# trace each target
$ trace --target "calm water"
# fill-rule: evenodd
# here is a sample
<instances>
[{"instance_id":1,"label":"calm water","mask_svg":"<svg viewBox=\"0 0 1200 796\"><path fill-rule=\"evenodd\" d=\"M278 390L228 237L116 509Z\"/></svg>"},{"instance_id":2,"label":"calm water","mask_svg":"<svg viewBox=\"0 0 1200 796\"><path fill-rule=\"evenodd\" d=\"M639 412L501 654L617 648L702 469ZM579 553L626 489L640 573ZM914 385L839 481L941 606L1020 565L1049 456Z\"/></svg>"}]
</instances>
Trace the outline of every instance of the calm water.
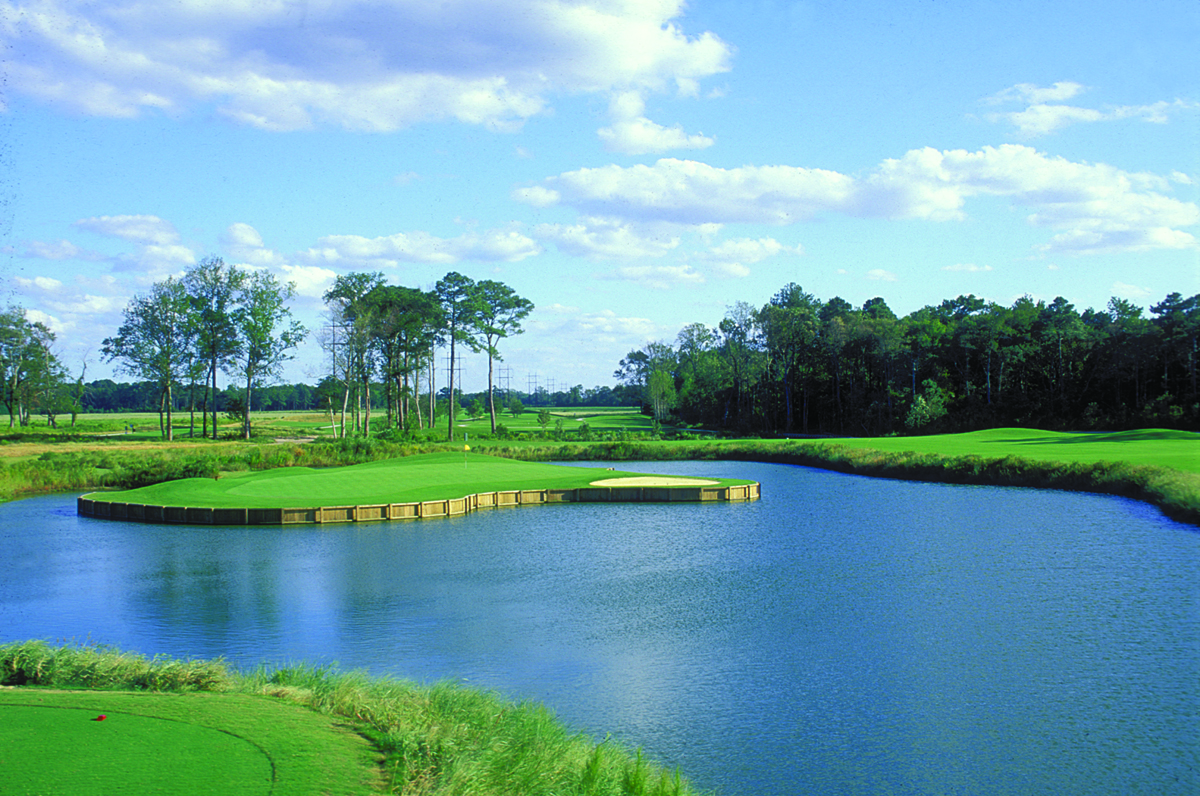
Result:
<instances>
[{"instance_id":1,"label":"calm water","mask_svg":"<svg viewBox=\"0 0 1200 796\"><path fill-rule=\"evenodd\" d=\"M754 478L763 483L764 499L752 504L571 506L495 510L453 520L315 528L195 528L113 523L75 517L73 495L0 505L0 638L90 641L172 656L223 656L242 665L309 660L421 680L451 678L546 702L570 725L601 737L608 732L722 794L1181 794L1200 791L1200 533L1136 502L1085 495L880 481L782 465L697 463L631 465L623 469Z\"/></svg>"}]
</instances>

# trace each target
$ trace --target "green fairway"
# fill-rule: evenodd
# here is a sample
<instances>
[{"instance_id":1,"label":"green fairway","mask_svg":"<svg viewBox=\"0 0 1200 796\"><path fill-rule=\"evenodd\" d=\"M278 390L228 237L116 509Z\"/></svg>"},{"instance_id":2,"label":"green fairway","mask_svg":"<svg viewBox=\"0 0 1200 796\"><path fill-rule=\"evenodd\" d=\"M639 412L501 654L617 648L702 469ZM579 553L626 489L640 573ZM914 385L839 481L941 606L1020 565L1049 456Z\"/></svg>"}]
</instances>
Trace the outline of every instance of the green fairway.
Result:
<instances>
[{"instance_id":1,"label":"green fairway","mask_svg":"<svg viewBox=\"0 0 1200 796\"><path fill-rule=\"evenodd\" d=\"M462 452L411 456L339 468L318 469L294 467L265 471L232 473L217 479L189 478L157 484L133 490L95 494L90 497L99 501L216 508L255 508L366 505L449 499L484 492L543 489L574 489L588 486L597 479L646 476L642 473L630 473L520 461ZM744 480L717 480L720 486L749 483Z\"/></svg>"},{"instance_id":2,"label":"green fairway","mask_svg":"<svg viewBox=\"0 0 1200 796\"><path fill-rule=\"evenodd\" d=\"M370 794L378 776L370 743L326 717L299 706L264 697L240 695L103 692L66 692L35 689L0 689L0 792L11 796L43 795L84 796L119 793L251 795Z\"/></svg>"},{"instance_id":3,"label":"green fairway","mask_svg":"<svg viewBox=\"0 0 1200 796\"><path fill-rule=\"evenodd\" d=\"M1105 433L1067 433L1018 428L1000 428L967 433L911 437L843 438L813 441L804 444L833 444L892 452L910 451L948 456L973 455L992 458L1014 456L1031 460L1092 463L1104 461L1165 467L1187 472L1200 473L1200 433L1161 429L1150 429Z\"/></svg>"}]
</instances>

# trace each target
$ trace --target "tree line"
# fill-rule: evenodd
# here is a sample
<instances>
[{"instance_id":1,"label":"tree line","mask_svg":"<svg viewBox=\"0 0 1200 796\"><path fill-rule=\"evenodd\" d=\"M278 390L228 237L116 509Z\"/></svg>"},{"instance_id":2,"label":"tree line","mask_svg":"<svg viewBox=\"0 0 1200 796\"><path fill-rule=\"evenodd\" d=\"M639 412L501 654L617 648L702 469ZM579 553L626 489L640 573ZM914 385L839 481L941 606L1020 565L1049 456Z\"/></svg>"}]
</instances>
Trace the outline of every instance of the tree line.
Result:
<instances>
[{"instance_id":1,"label":"tree line","mask_svg":"<svg viewBox=\"0 0 1200 796\"><path fill-rule=\"evenodd\" d=\"M1011 425L1058 429L1117 429L1148 426L1200 429L1200 394L1197 389L1197 339L1200 334L1200 297L1172 293L1146 310L1125 299L1112 298L1105 309L1079 311L1061 296L1048 303L1025 296L1007 307L966 294L897 318L882 298L873 298L856 308L838 296L824 302L792 282L759 308L741 301L729 307L716 328L695 322L683 328L673 342L652 342L627 354L613 375L625 384L641 388L644 408L658 419L740 432L854 435L955 431Z\"/></svg>"},{"instance_id":2,"label":"tree line","mask_svg":"<svg viewBox=\"0 0 1200 796\"><path fill-rule=\"evenodd\" d=\"M522 408L561 407L636 407L641 401L642 389L625 385L584 387L575 385L569 388L551 391L542 386L531 392L512 389L495 391L498 410L501 403L507 411L517 403ZM109 379L98 379L78 384L66 383L59 385L68 392L80 391L79 413L156 412L160 394L159 385L149 381L119 382ZM326 411L326 397L313 385L297 382L261 386L254 391L251 411ZM219 412L227 414L232 411L240 414L243 403L242 390L234 384L217 392L216 403ZM487 413L487 396L485 391L460 392L457 396L460 409L481 417ZM186 385L177 384L171 394L175 413L186 412L190 403ZM372 384L371 401L373 410L386 411L386 385L377 381ZM439 389L437 398L438 416L444 416L449 390L444 387ZM481 408L472 411L472 404Z\"/></svg>"}]
</instances>

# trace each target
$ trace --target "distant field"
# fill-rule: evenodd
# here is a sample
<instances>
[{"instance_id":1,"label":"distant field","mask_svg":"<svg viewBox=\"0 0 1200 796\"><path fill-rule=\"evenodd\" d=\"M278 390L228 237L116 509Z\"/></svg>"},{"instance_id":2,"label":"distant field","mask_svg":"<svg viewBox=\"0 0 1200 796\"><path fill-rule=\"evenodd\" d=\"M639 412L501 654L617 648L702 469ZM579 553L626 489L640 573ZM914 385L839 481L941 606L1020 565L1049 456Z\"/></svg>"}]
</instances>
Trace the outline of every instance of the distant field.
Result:
<instances>
[{"instance_id":1,"label":"distant field","mask_svg":"<svg viewBox=\"0 0 1200 796\"><path fill-rule=\"evenodd\" d=\"M585 423L591 432L630 431L652 431L652 421L635 407L544 407L550 412L550 419L545 429L547 433L554 434L561 419L563 432L574 434ZM515 417L507 412L497 413L497 425L504 425L512 433L541 433L542 427L537 420L542 407L526 407L522 414ZM474 429L490 433L490 418L485 415L477 420L461 417L456 420L456 431L462 430L469 433Z\"/></svg>"},{"instance_id":2,"label":"distant field","mask_svg":"<svg viewBox=\"0 0 1200 796\"><path fill-rule=\"evenodd\" d=\"M949 456L977 456L995 458L1014 456L1033 460L1090 463L1104 461L1167 467L1186 472L1200 473L1200 433L1161 429L1150 429L1105 433L1066 433L1017 428L1000 428L967 433L911 437L849 438L806 440L799 444L833 444L891 452L911 451Z\"/></svg>"},{"instance_id":3,"label":"distant field","mask_svg":"<svg viewBox=\"0 0 1200 796\"><path fill-rule=\"evenodd\" d=\"M29 427L9 429L0 425L0 439L6 432L30 435L69 433L118 437L125 440L160 440L159 415L152 412L124 413L80 413L72 427L70 415L58 416L56 428L49 428L44 417L34 417ZM558 419L563 420L563 431L575 433L584 422L592 431L650 431L653 423L636 407L547 407L551 416L546 432L555 432ZM324 437L333 435L328 413L305 411L254 412L251 419L254 435L262 437ZM543 431L537 419L542 407L526 407L523 413L515 417L507 411L497 411L497 423L516 433L535 433ZM456 430L490 434L490 419L486 414L478 418L470 418L463 412L455 419ZM188 439L193 429L193 419L185 410L172 415L175 439ZM218 413L218 426L222 437L241 435L241 420L230 420L224 413ZM387 414L379 408L372 411L372 429L381 432ZM194 415L194 433L198 438L205 426L200 413ZM444 432L446 420L441 418L436 426ZM347 417L347 427L352 426L352 419Z\"/></svg>"}]
</instances>

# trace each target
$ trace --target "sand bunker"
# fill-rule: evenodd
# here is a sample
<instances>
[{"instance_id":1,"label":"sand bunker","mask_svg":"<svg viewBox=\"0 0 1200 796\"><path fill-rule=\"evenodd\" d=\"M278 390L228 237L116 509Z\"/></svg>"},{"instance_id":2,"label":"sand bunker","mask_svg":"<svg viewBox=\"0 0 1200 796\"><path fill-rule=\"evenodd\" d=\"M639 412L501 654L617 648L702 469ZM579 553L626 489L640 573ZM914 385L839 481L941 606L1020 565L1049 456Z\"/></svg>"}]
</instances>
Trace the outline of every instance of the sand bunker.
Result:
<instances>
[{"instance_id":1,"label":"sand bunker","mask_svg":"<svg viewBox=\"0 0 1200 796\"><path fill-rule=\"evenodd\" d=\"M610 487L671 486L704 486L717 485L717 481L693 478L675 477L647 476L643 477L622 477L605 479L591 482L592 486Z\"/></svg>"}]
</instances>

